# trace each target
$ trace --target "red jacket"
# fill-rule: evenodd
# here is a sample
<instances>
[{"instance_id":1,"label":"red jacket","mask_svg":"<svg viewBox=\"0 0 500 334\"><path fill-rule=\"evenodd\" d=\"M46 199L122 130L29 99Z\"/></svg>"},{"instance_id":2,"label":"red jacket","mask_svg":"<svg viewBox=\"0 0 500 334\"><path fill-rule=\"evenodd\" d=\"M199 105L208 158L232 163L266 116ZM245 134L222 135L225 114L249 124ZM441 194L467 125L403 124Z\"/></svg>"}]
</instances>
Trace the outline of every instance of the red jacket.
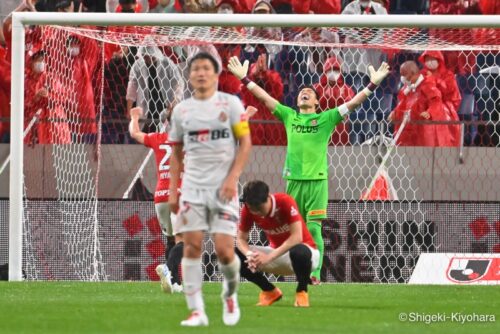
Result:
<instances>
[{"instance_id":1,"label":"red jacket","mask_svg":"<svg viewBox=\"0 0 500 334\"><path fill-rule=\"evenodd\" d=\"M479 7L476 5L469 8L464 5L469 2L463 2L456 0L430 0L430 15L441 15L480 14ZM467 45L474 42L472 33L472 29L430 29L430 34L441 40L456 44L463 44Z\"/></svg>"},{"instance_id":2,"label":"red jacket","mask_svg":"<svg viewBox=\"0 0 500 334\"><path fill-rule=\"evenodd\" d=\"M441 92L446 118L452 121L459 121L458 112L462 98L457 84L455 76L446 66L443 54L439 51L432 50L430 51L425 51L417 60L424 65L423 74L425 76L431 76L435 79L437 87ZM460 125L449 125L449 129L453 142L453 146L459 146L460 142ZM430 56L437 59L439 63L438 69L433 72L429 70L425 67L425 56Z\"/></svg>"},{"instance_id":3,"label":"red jacket","mask_svg":"<svg viewBox=\"0 0 500 334\"><path fill-rule=\"evenodd\" d=\"M78 56L69 60L71 64L72 80L76 85L75 93L77 98L77 109L70 109L77 114L73 116L79 118L79 121L70 123L72 126L72 132L75 133L89 134L97 132L96 119L96 111L94 97L94 92L92 84L92 80L89 63L85 57L81 54Z\"/></svg>"},{"instance_id":4,"label":"red jacket","mask_svg":"<svg viewBox=\"0 0 500 334\"><path fill-rule=\"evenodd\" d=\"M267 124L255 122L250 123L252 143L256 145L286 145L286 134L282 124ZM249 78L255 82L274 98L279 101L283 100L284 88L282 80L278 72L269 69L256 76L252 70L253 65L251 66ZM262 102L258 101L246 87L242 87L241 95L245 106L255 106L258 110L252 120L277 120Z\"/></svg>"},{"instance_id":5,"label":"red jacket","mask_svg":"<svg viewBox=\"0 0 500 334\"><path fill-rule=\"evenodd\" d=\"M10 118L10 109L11 75L11 64L6 59L6 50L0 45L0 118ZM0 121L0 138L6 133L10 132L10 123L5 121Z\"/></svg>"},{"instance_id":6,"label":"red jacket","mask_svg":"<svg viewBox=\"0 0 500 334\"><path fill-rule=\"evenodd\" d=\"M488 44L492 44L497 43L500 38L500 33L499 29L489 28L480 28L475 30L474 36L476 43L481 44L481 43ZM479 0L479 6L482 13L486 15L500 15L500 0Z\"/></svg>"},{"instance_id":7,"label":"red jacket","mask_svg":"<svg viewBox=\"0 0 500 334\"><path fill-rule=\"evenodd\" d=\"M36 74L30 68L26 70L25 83L25 127L28 125L38 110L42 109L37 123L35 123L25 139L25 143L31 143L35 135L39 144L62 144L71 143L71 135L69 129L68 123L63 120L67 119L63 104L55 102L63 93L65 89L59 80L54 77L48 78L46 73ZM38 97L37 92L46 87L48 91L48 97ZM50 106L49 110L49 100L53 101Z\"/></svg>"},{"instance_id":8,"label":"red jacket","mask_svg":"<svg viewBox=\"0 0 500 334\"><path fill-rule=\"evenodd\" d=\"M438 121L447 120L442 101L441 93L437 87L435 80L432 76L423 77L423 80L414 90L410 89L405 85L398 95L398 104L392 114L393 121L402 121L405 111L410 110L410 121L404 129L397 143L402 146L454 146L447 126L441 125L425 125L412 123L412 121L420 121L425 120L420 113L427 112L431 115L429 120ZM396 134L400 126L396 124L394 132Z\"/></svg>"},{"instance_id":9,"label":"red jacket","mask_svg":"<svg viewBox=\"0 0 500 334\"><path fill-rule=\"evenodd\" d=\"M341 14L341 0L291 0L293 11L297 14L309 14L309 11L313 11L315 15L316 14Z\"/></svg>"},{"instance_id":10,"label":"red jacket","mask_svg":"<svg viewBox=\"0 0 500 334\"><path fill-rule=\"evenodd\" d=\"M482 13L486 15L499 15L500 13L500 0L479 0L479 6Z\"/></svg>"},{"instance_id":11,"label":"red jacket","mask_svg":"<svg viewBox=\"0 0 500 334\"><path fill-rule=\"evenodd\" d=\"M240 94L241 90L241 84L240 80L233 75L227 68L228 60L233 56L239 57L241 52L241 45L218 45L217 50L219 54L223 68L219 76L218 87L219 90L227 93L235 95Z\"/></svg>"},{"instance_id":12,"label":"red jacket","mask_svg":"<svg viewBox=\"0 0 500 334\"><path fill-rule=\"evenodd\" d=\"M479 9L477 5L468 7L465 6L465 3L457 0L430 0L430 15L444 15L449 14L447 15L468 14L480 14ZM486 1L492 1L488 0Z\"/></svg>"},{"instance_id":13,"label":"red jacket","mask_svg":"<svg viewBox=\"0 0 500 334\"><path fill-rule=\"evenodd\" d=\"M330 82L324 73L320 78L320 82L314 85L314 87L317 92L319 97L320 109L323 111L340 106L353 98L355 94L351 87L344 82L342 76L339 77L336 82ZM333 145L338 145L340 144L345 145L349 143L348 132L348 124L344 123L339 123L336 127L331 139ZM333 69L340 71L341 64L335 56L327 59L323 67L325 73L329 71Z\"/></svg>"}]
</instances>

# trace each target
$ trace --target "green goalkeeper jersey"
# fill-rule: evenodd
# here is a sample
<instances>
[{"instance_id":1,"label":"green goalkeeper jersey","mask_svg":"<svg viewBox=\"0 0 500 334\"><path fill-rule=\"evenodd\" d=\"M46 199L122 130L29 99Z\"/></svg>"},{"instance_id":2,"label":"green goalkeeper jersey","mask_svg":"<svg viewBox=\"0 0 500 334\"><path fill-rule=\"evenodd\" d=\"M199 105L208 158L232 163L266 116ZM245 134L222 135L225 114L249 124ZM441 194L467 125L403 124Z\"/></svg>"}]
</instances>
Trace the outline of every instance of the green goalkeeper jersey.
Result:
<instances>
[{"instance_id":1,"label":"green goalkeeper jersey","mask_svg":"<svg viewBox=\"0 0 500 334\"><path fill-rule=\"evenodd\" d=\"M278 103L273 113L279 120L283 122L286 130L287 138L287 150L286 159L283 171L283 178L293 180L314 180L327 179L328 174L327 155L328 144L332 133L336 125L344 119L339 113L338 108L330 109L318 114L302 114L297 112L291 108Z\"/></svg>"}]
</instances>

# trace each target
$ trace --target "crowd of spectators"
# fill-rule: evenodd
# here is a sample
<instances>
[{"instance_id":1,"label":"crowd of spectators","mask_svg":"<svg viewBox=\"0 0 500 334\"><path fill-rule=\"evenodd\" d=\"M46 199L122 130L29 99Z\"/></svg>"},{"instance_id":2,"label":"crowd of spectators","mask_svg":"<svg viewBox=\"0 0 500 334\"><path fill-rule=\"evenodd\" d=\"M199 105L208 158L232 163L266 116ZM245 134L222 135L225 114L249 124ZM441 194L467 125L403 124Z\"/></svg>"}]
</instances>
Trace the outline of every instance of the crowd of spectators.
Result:
<instances>
[{"instance_id":1,"label":"crowd of spectators","mask_svg":"<svg viewBox=\"0 0 500 334\"><path fill-rule=\"evenodd\" d=\"M230 44L198 47L156 47L153 40L145 47L124 47L107 43L102 54L96 41L73 34L63 37L42 35L40 27L29 27L26 35L25 112L26 124L36 115L40 119L26 137L26 143L45 143L96 142L98 115L102 116L102 143L131 143L126 130L128 112L134 106L142 106L147 116L143 131L149 132L158 130L160 112L171 109L179 101L190 94L186 81L185 65L190 56L202 48L215 56L221 64L219 90L240 96L245 105L255 106L259 110L252 120L252 140L255 145L286 145L286 138L283 127L271 115L226 68L228 59L234 55L251 61L249 76L279 101L294 107L296 94L302 85L312 85L318 91L321 110L341 105L369 83L367 65L377 67L385 60L391 65L392 73L348 121L338 126L332 137L332 145L358 145L379 134L389 135L396 131L406 111L411 110L410 122L400 139L400 145L438 146L458 146L462 143L460 121L487 121L496 125L477 125L473 122L466 123L464 144L499 146L500 136L499 120L500 54L496 51L436 51L388 50L373 48L337 48L310 46ZM23 0L14 11L153 13L181 13L326 14L351 14L374 15L403 14L500 14L500 0L223 0ZM9 142L11 18L6 16L0 34L0 142ZM291 31L295 40L316 40L357 45L383 38L380 32L364 29L346 34L325 29L296 29ZM280 40L287 28L250 28L244 33ZM469 34L456 32L463 38L500 37L495 29L481 29ZM47 75L48 62L55 59L60 77ZM442 32L429 30L428 35L446 40L449 36L441 36ZM127 28L111 27L107 28L119 33ZM68 93L71 89L78 91L76 100ZM67 51L67 57L61 60L60 51ZM78 87L68 87L69 82L76 82Z\"/></svg>"}]
</instances>

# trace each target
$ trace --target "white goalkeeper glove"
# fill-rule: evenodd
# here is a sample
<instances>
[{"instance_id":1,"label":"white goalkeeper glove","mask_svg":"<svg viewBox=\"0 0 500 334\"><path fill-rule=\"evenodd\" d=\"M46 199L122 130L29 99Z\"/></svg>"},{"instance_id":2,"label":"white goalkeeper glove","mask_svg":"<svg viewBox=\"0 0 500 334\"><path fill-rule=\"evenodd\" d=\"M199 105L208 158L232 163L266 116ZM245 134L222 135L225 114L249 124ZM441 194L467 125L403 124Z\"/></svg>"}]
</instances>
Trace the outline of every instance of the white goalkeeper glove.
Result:
<instances>
[{"instance_id":1,"label":"white goalkeeper glove","mask_svg":"<svg viewBox=\"0 0 500 334\"><path fill-rule=\"evenodd\" d=\"M384 61L376 72L374 68L371 64L368 68L370 75L370 81L374 84L378 86L389 73L390 69L389 65L385 62Z\"/></svg>"},{"instance_id":2,"label":"white goalkeeper glove","mask_svg":"<svg viewBox=\"0 0 500 334\"><path fill-rule=\"evenodd\" d=\"M240 80L247 76L248 69L249 67L249 63L246 59L242 65L240 61L237 56L234 56L229 59L228 65L228 69Z\"/></svg>"}]
</instances>

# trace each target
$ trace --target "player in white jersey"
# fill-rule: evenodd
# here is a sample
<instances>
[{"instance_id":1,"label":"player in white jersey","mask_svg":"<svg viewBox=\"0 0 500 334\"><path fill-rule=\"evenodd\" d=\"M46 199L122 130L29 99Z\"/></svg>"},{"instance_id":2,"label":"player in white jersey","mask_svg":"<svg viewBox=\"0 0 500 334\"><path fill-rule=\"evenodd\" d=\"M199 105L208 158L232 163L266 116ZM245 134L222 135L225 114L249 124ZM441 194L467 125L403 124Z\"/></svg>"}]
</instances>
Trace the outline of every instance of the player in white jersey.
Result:
<instances>
[{"instance_id":1,"label":"player in white jersey","mask_svg":"<svg viewBox=\"0 0 500 334\"><path fill-rule=\"evenodd\" d=\"M209 53L198 53L188 63L189 81L194 91L193 97L181 102L174 108L169 136L174 145L171 163L170 197L169 202L175 213L178 208L179 230L184 236L184 250L182 262L183 284L188 307L192 312L189 318L181 322L181 326L208 326L201 289L203 278L201 264L202 245L205 230L212 234L220 269L224 276L222 296L223 306L223 320L226 325L234 325L239 321L240 313L237 298L237 289L239 281L240 259L234 254L234 245L239 217L239 210L237 188L238 179L247 161L251 147L250 132L246 115L241 101L235 96L217 91L218 73L218 63ZM176 191L181 170L183 174L180 200Z\"/></svg>"}]
</instances>

